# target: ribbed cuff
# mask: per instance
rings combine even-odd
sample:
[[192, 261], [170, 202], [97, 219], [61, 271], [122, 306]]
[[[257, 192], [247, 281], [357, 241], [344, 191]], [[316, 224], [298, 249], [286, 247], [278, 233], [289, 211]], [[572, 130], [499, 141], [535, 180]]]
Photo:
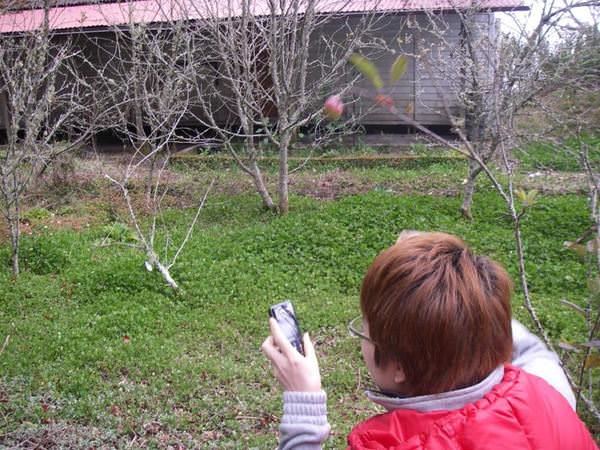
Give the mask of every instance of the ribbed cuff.
[[327, 398], [325, 391], [313, 392], [300, 392], [286, 391], [283, 396], [284, 404], [284, 413], [280, 423], [292, 423], [297, 424], [301, 423], [319, 425], [327, 424], [327, 408], [326, 404]]

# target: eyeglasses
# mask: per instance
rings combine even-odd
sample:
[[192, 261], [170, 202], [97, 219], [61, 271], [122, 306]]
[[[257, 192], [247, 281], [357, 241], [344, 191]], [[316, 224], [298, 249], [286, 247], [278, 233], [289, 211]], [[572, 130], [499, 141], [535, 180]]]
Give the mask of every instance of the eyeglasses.
[[363, 326], [363, 320], [362, 316], [358, 316], [350, 321], [348, 325], [348, 330], [350, 334], [361, 339], [371, 342], [373, 342], [371, 338], [366, 335]]

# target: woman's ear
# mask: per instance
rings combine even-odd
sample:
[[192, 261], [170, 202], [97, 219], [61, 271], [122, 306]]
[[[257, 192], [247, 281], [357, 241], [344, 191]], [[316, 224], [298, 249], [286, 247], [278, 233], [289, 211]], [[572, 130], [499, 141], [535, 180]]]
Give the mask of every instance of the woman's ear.
[[406, 377], [404, 371], [400, 365], [398, 364], [394, 374], [394, 382], [397, 384], [402, 384], [406, 381]]

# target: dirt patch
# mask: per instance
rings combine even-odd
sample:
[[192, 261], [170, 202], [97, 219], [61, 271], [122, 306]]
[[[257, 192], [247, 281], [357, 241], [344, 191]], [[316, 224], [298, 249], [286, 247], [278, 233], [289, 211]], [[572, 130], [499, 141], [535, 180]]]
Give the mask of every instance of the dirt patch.
[[341, 169], [335, 169], [324, 173], [316, 174], [300, 174], [290, 177], [290, 190], [296, 193], [322, 200], [333, 200], [342, 196], [353, 195], [373, 189], [374, 184], [363, 181], [349, 173]]
[[321, 200], [334, 200], [345, 196], [359, 194], [377, 190], [383, 191], [399, 195], [407, 195], [412, 194], [442, 196], [455, 196], [461, 193], [461, 183], [444, 176], [426, 177], [415, 179], [406, 180], [401, 177], [401, 170], [397, 179], [381, 181], [373, 181], [364, 176], [357, 175], [350, 170], [334, 169], [320, 174], [308, 172], [297, 174], [290, 178], [290, 190], [296, 193]]

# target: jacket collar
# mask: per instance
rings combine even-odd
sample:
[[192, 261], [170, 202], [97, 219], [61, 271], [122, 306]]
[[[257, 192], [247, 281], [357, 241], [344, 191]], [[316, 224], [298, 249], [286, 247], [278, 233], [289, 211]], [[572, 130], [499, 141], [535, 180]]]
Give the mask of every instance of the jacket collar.
[[442, 410], [447, 411], [457, 410], [480, 399], [493, 389], [492, 388], [502, 380], [504, 375], [504, 366], [501, 365], [491, 372], [487, 377], [477, 384], [456, 390], [436, 394], [412, 397], [400, 397], [390, 396], [374, 391], [367, 390], [365, 393], [370, 400], [382, 406], [389, 411], [400, 409], [414, 410], [420, 412], [429, 412]]

